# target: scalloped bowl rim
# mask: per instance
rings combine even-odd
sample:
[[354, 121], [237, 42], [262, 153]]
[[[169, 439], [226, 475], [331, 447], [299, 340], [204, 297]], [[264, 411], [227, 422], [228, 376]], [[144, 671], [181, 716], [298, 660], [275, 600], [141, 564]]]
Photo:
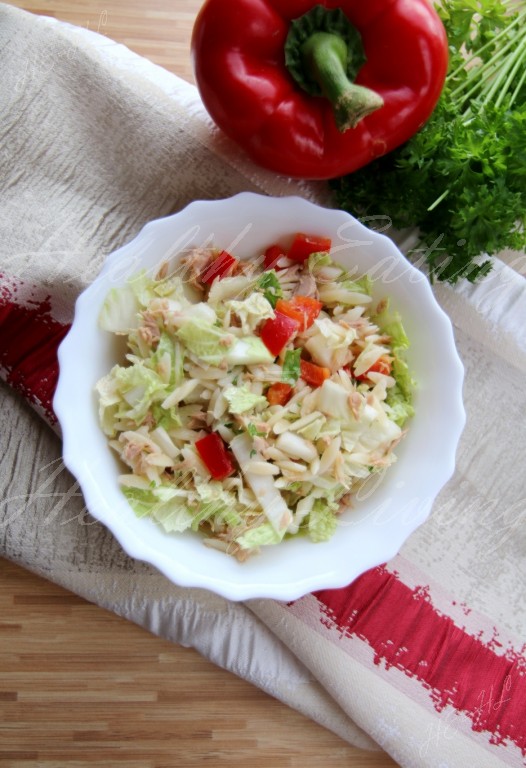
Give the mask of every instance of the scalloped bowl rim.
[[[128, 555], [151, 564], [178, 586], [205, 588], [229, 599], [271, 598], [288, 601], [318, 589], [344, 587], [368, 569], [391, 560], [414, 530], [426, 520], [437, 495], [454, 472], [456, 451], [465, 422], [462, 394], [464, 370], [457, 352], [451, 322], [434, 297], [427, 278], [410, 264], [388, 237], [367, 228], [348, 213], [323, 207], [298, 196], [272, 197], [245, 191], [227, 199], [191, 202], [178, 213], [147, 223], [133, 240], [108, 256], [97, 278], [78, 296], [72, 327], [59, 348], [59, 378], [53, 406], [62, 431], [64, 463], [80, 483], [88, 511], [111, 531]], [[406, 436], [397, 449], [398, 461], [386, 472], [374, 493], [365, 493], [353, 511], [344, 513], [331, 541], [315, 545], [305, 538], [288, 540], [241, 564], [234, 559], [203, 545], [198, 534], [167, 535], [151, 520], [135, 516], [117, 485], [118, 465], [99, 426], [93, 384], [116, 362], [113, 341], [98, 326], [98, 313], [109, 288], [145, 266], [152, 269], [190, 245], [211, 244], [230, 249], [241, 258], [261, 251], [264, 245], [299, 230], [331, 236], [337, 260], [373, 274], [378, 295], [388, 295], [394, 307], [400, 310], [411, 344], [408, 360], [418, 382], [415, 398], [415, 413]]]

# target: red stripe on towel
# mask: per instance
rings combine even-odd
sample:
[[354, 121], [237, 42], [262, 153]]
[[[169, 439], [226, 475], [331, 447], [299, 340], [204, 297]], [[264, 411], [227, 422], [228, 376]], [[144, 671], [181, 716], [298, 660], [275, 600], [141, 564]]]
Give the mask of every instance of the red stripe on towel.
[[57, 421], [51, 405], [58, 377], [58, 365], [57, 354], [58, 346], [71, 326], [57, 321], [52, 317], [49, 297], [40, 301], [32, 300], [21, 303], [15, 302], [9, 285], [3, 285], [0, 289], [0, 367], [6, 382], [19, 392], [32, 404], [42, 408], [46, 416], [53, 425]]
[[344, 635], [361, 637], [375, 652], [375, 664], [384, 664], [386, 668], [395, 667], [410, 677], [418, 680], [427, 688], [438, 712], [450, 705], [468, 715], [475, 731], [491, 733], [490, 742], [498, 745], [512, 740], [526, 755], [526, 658], [514, 652], [497, 656], [490, 643], [485, 643], [455, 625], [451, 618], [438, 612], [432, 604], [426, 588], [412, 589], [382, 566], [369, 571], [346, 588], [313, 593], [322, 607], [322, 621], [329, 626], [336, 626]]

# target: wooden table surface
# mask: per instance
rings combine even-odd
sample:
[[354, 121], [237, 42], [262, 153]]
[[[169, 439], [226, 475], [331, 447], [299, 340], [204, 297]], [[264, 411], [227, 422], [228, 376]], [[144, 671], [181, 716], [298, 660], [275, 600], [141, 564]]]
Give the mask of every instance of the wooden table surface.
[[[204, 660], [197, 652], [168, 643], [127, 622], [6, 561], [0, 559], [0, 764], [9, 768], [63, 768], [67, 766], [78, 768], [167, 768], [209, 765], [220, 768], [228, 766], [323, 768], [392, 768], [397, 765], [387, 755], [354, 749], [333, 734], [244, 681]], [[188, 80], [192, 80], [189, 46], [192, 25], [202, 0], [17, 0], [9, 4], [40, 14], [48, 15], [100, 32]]]

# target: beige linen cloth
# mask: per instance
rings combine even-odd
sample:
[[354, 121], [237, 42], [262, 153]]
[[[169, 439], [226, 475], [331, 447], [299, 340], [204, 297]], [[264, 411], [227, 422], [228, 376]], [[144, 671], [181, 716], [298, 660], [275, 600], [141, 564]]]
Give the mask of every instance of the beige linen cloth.
[[[457, 471], [436, 502], [430, 520], [415, 533], [393, 561], [370, 571], [345, 590], [323, 590], [287, 605], [266, 599], [234, 604], [202, 590], [177, 588], [151, 567], [128, 557], [106, 529], [88, 517], [77, 484], [61, 464], [61, 448], [45, 398], [49, 366], [44, 365], [45, 342], [28, 351], [17, 370], [6, 328], [18, 309], [51, 331], [71, 321], [74, 298], [95, 277], [106, 255], [132, 238], [147, 221], [177, 211], [192, 200], [226, 197], [244, 189], [279, 195], [294, 193], [330, 205], [326, 186], [283, 180], [256, 168], [212, 128], [194, 88], [104, 37], [0, 5], [0, 273], [0, 368], [4, 379], [1, 440], [0, 554], [169, 640], [190, 646], [357, 745], [374, 749], [379, 743], [400, 765], [449, 768], [523, 766], [526, 747], [526, 681], [524, 585], [526, 580], [525, 467], [526, 280], [499, 259], [492, 274], [478, 286], [436, 287], [436, 296], [453, 321], [459, 352], [466, 368], [465, 401], [468, 418], [457, 457]], [[36, 368], [27, 374], [28, 359]]]

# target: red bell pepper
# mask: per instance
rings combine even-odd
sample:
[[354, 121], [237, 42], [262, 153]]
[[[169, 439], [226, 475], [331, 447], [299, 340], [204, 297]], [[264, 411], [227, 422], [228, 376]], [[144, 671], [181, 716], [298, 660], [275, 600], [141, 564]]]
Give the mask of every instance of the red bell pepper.
[[269, 405], [285, 405], [292, 395], [293, 387], [289, 384], [282, 382], [276, 382], [269, 387], [266, 393], [266, 395]]
[[303, 331], [312, 326], [321, 311], [323, 304], [315, 299], [305, 296], [297, 295], [288, 300], [282, 299], [278, 299], [276, 306], [277, 311], [297, 321], [299, 326], [299, 330]]
[[195, 22], [192, 38], [192, 51], [195, 79], [203, 101], [214, 122], [246, 151], [253, 160], [270, 170], [289, 176], [316, 179], [335, 178], [354, 171], [405, 142], [427, 121], [443, 88], [448, 62], [448, 44], [443, 24], [429, 0], [336, 0], [319, 5], [319, 0], [206, 0]]
[[299, 323], [295, 320], [275, 310], [275, 316], [266, 320], [262, 326], [260, 336], [267, 349], [275, 356], [279, 355], [283, 348], [299, 329]]
[[299, 262], [304, 262], [311, 254], [321, 252], [329, 252], [331, 248], [332, 242], [330, 238], [319, 236], [308, 235], [304, 233], [297, 233], [294, 237], [287, 255], [291, 260]]
[[265, 250], [264, 257], [264, 269], [269, 270], [273, 269], [277, 271], [283, 268], [277, 265], [281, 258], [286, 257], [286, 253], [284, 249], [279, 245], [275, 244], [270, 246]]
[[330, 370], [327, 368], [302, 359], [300, 362], [300, 374], [302, 379], [309, 385], [313, 387], [318, 387], [322, 385], [325, 380], [329, 378], [330, 374]]
[[202, 274], [201, 279], [204, 284], [211, 284], [216, 277], [221, 278], [230, 274], [238, 262], [233, 256], [223, 249], [207, 267]]
[[213, 478], [217, 480], [222, 480], [229, 476], [234, 471], [235, 467], [231, 458], [228, 452], [225, 444], [219, 434], [213, 432], [196, 441], [195, 446], [200, 457]]
[[390, 359], [386, 356], [382, 356], [366, 371], [362, 374], [354, 377], [360, 381], [364, 381], [368, 378], [368, 374], [372, 372], [377, 372], [386, 375], [390, 375], [392, 367]]

